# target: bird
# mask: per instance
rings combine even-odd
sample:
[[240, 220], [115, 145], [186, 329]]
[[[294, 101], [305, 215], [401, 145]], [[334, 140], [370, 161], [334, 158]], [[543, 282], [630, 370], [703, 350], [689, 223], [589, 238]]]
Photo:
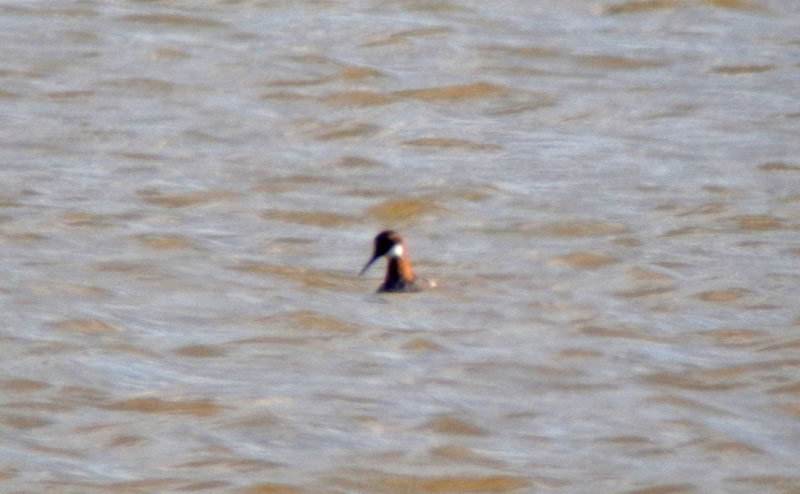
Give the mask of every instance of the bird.
[[380, 293], [403, 292], [418, 292], [436, 286], [435, 282], [425, 279], [417, 279], [412, 270], [404, 240], [398, 233], [392, 230], [386, 230], [379, 233], [375, 238], [373, 255], [360, 272], [359, 276], [363, 275], [374, 262], [381, 257], [387, 257], [388, 261], [386, 275], [383, 283], [376, 291]]

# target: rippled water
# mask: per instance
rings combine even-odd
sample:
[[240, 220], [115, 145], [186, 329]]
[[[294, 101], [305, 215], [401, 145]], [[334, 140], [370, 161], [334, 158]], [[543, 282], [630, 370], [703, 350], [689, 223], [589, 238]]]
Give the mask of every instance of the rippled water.
[[[793, 0], [693, 0], [488, 2], [411, 0], [344, 2], [43, 1], [0, 4], [0, 239], [1, 249], [0, 481], [4, 492], [486, 493], [519, 492], [677, 494], [699, 492], [800, 492], [800, 309], [800, 9]], [[437, 279], [440, 289], [419, 295], [378, 296], [382, 263], [359, 279], [375, 233], [389, 227], [403, 231], [418, 275]]]

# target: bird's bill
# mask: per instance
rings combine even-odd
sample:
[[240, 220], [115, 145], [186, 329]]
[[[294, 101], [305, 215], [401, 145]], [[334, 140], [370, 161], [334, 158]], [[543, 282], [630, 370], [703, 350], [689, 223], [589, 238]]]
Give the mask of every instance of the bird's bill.
[[368, 269], [380, 256], [373, 256], [365, 265], [359, 274], [359, 276], [363, 275]]

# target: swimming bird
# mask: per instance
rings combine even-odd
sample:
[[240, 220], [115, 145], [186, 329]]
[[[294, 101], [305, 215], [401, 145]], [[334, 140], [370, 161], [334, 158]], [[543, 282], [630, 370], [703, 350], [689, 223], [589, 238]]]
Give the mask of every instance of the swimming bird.
[[374, 240], [374, 251], [372, 257], [366, 264], [358, 276], [363, 275], [376, 260], [384, 256], [388, 258], [387, 271], [383, 284], [378, 288], [377, 292], [418, 292], [435, 286], [434, 282], [424, 279], [420, 280], [415, 277], [408, 259], [407, 251], [403, 238], [396, 232], [389, 229], [378, 234]]

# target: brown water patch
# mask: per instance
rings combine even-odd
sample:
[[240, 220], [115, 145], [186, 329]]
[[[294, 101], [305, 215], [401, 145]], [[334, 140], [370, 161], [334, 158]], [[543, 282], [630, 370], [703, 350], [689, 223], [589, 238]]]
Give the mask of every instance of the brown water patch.
[[717, 185], [706, 185], [701, 188], [707, 192], [718, 195], [731, 196], [736, 195], [740, 195], [741, 190], [739, 189]]
[[776, 409], [783, 413], [800, 419], [800, 403], [780, 403], [774, 405]]
[[486, 361], [466, 365], [464, 369], [469, 372], [482, 376], [486, 376], [496, 372], [505, 373], [514, 372], [528, 379], [531, 375], [537, 375], [555, 377], [578, 377], [582, 375], [581, 371], [574, 369], [569, 369], [564, 367], [521, 363], [500, 363], [492, 361]]
[[23, 206], [17, 200], [7, 196], [0, 196], [0, 208], [15, 208]]
[[51, 341], [36, 344], [25, 351], [25, 355], [32, 355], [36, 356], [45, 355], [60, 355], [72, 352], [81, 352], [82, 346], [63, 342]]
[[621, 298], [628, 298], [632, 299], [650, 297], [673, 293], [676, 291], [676, 287], [672, 286], [650, 286], [646, 287], [641, 287], [614, 292], [614, 296]]
[[616, 258], [606, 254], [580, 251], [554, 257], [550, 260], [556, 263], [568, 265], [573, 268], [582, 269], [596, 269], [620, 261]]
[[[104, 492], [119, 493], [135, 493], [137, 494], [145, 492], [149, 493], [160, 492], [169, 492], [173, 489], [177, 488], [178, 479], [164, 478], [156, 478], [152, 479], [128, 481], [110, 483], [104, 485]], [[61, 489], [55, 489], [57, 493]]]
[[673, 282], [673, 277], [642, 268], [634, 267], [628, 270], [627, 275], [641, 285], [628, 290], [615, 291], [614, 295], [621, 298], [638, 298], [661, 295], [674, 292], [676, 288]]
[[628, 491], [628, 494], [682, 494], [694, 492], [698, 489], [690, 484], [662, 484]]
[[327, 332], [332, 332], [351, 333], [357, 331], [358, 327], [354, 324], [337, 319], [322, 315], [314, 311], [308, 310], [299, 310], [259, 319], [260, 323], [272, 326], [276, 325], [287, 329], [320, 330]]
[[[230, 422], [227, 426], [234, 429], [249, 428], [256, 428], [263, 429], [277, 427], [282, 422], [279, 418], [272, 414], [260, 412], [260, 413], [253, 414], [248, 416], [242, 417]], [[280, 466], [277, 463], [272, 466]]]
[[198, 358], [204, 358], [219, 357], [225, 355], [224, 351], [215, 347], [204, 345], [189, 345], [176, 348], [173, 352], [177, 355], [185, 357]]
[[353, 280], [353, 276], [346, 276], [341, 274], [309, 269], [254, 262], [244, 263], [231, 269], [249, 273], [278, 277], [295, 282], [306, 288], [333, 289], [333, 288], [340, 289], [345, 285], [349, 284]]
[[118, 401], [103, 407], [107, 409], [117, 411], [147, 413], [178, 415], [188, 415], [198, 417], [204, 417], [218, 414], [222, 408], [209, 400], [178, 400], [172, 401], [149, 397], [136, 398]]
[[45, 7], [37, 8], [14, 6], [9, 5], [7, 6], [0, 6], [0, 12], [7, 13], [21, 14], [41, 16], [57, 16], [80, 17], [94, 17], [98, 15], [97, 11], [86, 8], [63, 8]]
[[430, 351], [443, 351], [443, 347], [427, 339], [423, 338], [415, 338], [402, 345], [401, 349], [405, 350], [417, 352]]
[[116, 437], [109, 441], [108, 446], [113, 447], [131, 447], [144, 444], [148, 442], [146, 438], [139, 436], [125, 435], [121, 435]]
[[782, 172], [786, 171], [793, 172], [800, 172], [800, 166], [796, 165], [792, 165], [782, 162], [768, 162], [758, 166], [759, 170], [766, 172]]
[[293, 190], [297, 190], [302, 187], [309, 185], [322, 186], [327, 185], [331, 183], [330, 177], [309, 175], [292, 175], [294, 176], [276, 177], [272, 177], [251, 188], [253, 192], [272, 194], [277, 194]]
[[[265, 81], [262, 84], [268, 87], [300, 87], [320, 85], [325, 84], [333, 80], [333, 76], [325, 76], [321, 77], [317, 77], [304, 79], [281, 79]], [[261, 97], [272, 97], [276, 94], [287, 94], [285, 93], [269, 93], [265, 95]], [[301, 97], [305, 99], [305, 96]]]
[[734, 365], [713, 369], [705, 369], [699, 372], [699, 375], [707, 376], [713, 379], [737, 377], [741, 375], [759, 372], [781, 370], [800, 366], [800, 359], [778, 359], [776, 360], [771, 360], [755, 362], [744, 364]]
[[599, 221], [585, 220], [573, 220], [569, 221], [547, 223], [533, 227], [532, 233], [536, 233], [541, 235], [563, 237], [584, 237], [603, 236], [624, 233], [628, 231], [626, 227], [619, 224]]
[[454, 187], [456, 188], [450, 188], [437, 192], [436, 197], [440, 200], [449, 199], [462, 200], [472, 202], [481, 202], [493, 196], [497, 191], [488, 187], [462, 188]]
[[[344, 65], [336, 61], [324, 57], [312, 56], [304, 56], [290, 57], [294, 60], [301, 62], [305, 65], [316, 64], [324, 67], [329, 70], [332, 68], [338, 68], [337, 72], [332, 74], [303, 79], [270, 79], [262, 82], [259, 84], [269, 87], [300, 87], [320, 85], [339, 80], [344, 81], [356, 81], [384, 77], [381, 72], [371, 68], [351, 65]], [[281, 93], [270, 93], [267, 97]]]
[[344, 156], [336, 162], [336, 165], [349, 168], [378, 168], [384, 166], [380, 161], [369, 158], [358, 156]]
[[179, 491], [190, 492], [205, 491], [213, 489], [219, 489], [228, 487], [232, 486], [230, 482], [220, 481], [205, 481], [201, 482], [195, 482], [180, 488]]
[[362, 124], [345, 123], [340, 125], [334, 124], [325, 126], [329, 128], [316, 136], [316, 139], [324, 141], [333, 140], [347, 139], [370, 136], [376, 133], [381, 129], [377, 125], [360, 123]]
[[771, 65], [728, 65], [715, 67], [711, 71], [714, 73], [730, 75], [747, 74], [767, 72], [776, 68], [775, 66]]
[[183, 235], [157, 234], [144, 234], [133, 237], [144, 246], [152, 249], [161, 250], [186, 249], [193, 249], [197, 247], [193, 242]]
[[74, 90], [72, 91], [59, 91], [49, 92], [45, 94], [45, 97], [54, 101], [71, 101], [77, 99], [93, 97], [95, 93], [91, 91], [79, 90]]
[[60, 221], [68, 226], [73, 227], [102, 228], [106, 228], [112, 226], [112, 223], [108, 222], [106, 217], [99, 215], [92, 214], [81, 212], [69, 212], [61, 216]]
[[741, 454], [764, 454], [763, 450], [752, 445], [737, 441], [702, 441], [698, 445], [709, 451], [720, 453]]
[[220, 200], [228, 199], [234, 196], [233, 192], [221, 190], [211, 190], [192, 192], [180, 194], [174, 194], [166, 195], [156, 190], [140, 190], [136, 193], [144, 202], [151, 204], [171, 208], [180, 208], [198, 205]]
[[465, 151], [498, 151], [501, 147], [493, 144], [481, 143], [467, 140], [450, 138], [421, 138], [411, 140], [403, 141], [403, 145], [418, 147], [441, 149]]
[[450, 445], [432, 448], [429, 454], [440, 459], [461, 463], [472, 463], [492, 467], [499, 467], [503, 463], [493, 459], [476, 453], [470, 449], [464, 447]]
[[371, 106], [384, 105], [392, 103], [397, 100], [383, 94], [371, 91], [345, 91], [330, 94], [323, 98], [324, 103], [340, 106]]
[[661, 67], [667, 64], [662, 61], [653, 60], [635, 59], [617, 56], [590, 55], [576, 57], [580, 64], [604, 69], [615, 70], [634, 70]]
[[355, 223], [358, 219], [357, 218], [331, 213], [319, 212], [286, 211], [274, 210], [270, 210], [261, 213], [261, 217], [267, 220], [271, 220], [323, 227], [339, 227]]
[[723, 212], [728, 209], [728, 205], [721, 203], [706, 203], [687, 210], [676, 215], [679, 216], [683, 216], [704, 215], [715, 214]]
[[784, 204], [791, 204], [795, 203], [800, 202], [800, 194], [792, 194], [780, 199], [780, 202]]
[[164, 80], [148, 78], [127, 78], [125, 79], [117, 79], [105, 80], [100, 83], [104, 86], [121, 90], [130, 90], [137, 93], [150, 95], [155, 94], [165, 94], [174, 92], [182, 86]]
[[[669, 374], [672, 376], [688, 381], [695, 381], [709, 384], [713, 386], [719, 384], [728, 385], [722, 381], [729, 381], [734, 378], [750, 374], [774, 371], [782, 371], [786, 369], [800, 366], [800, 359], [777, 359], [722, 367], [709, 369], [694, 369], [685, 371], [678, 374]], [[731, 386], [739, 386], [738, 382], [731, 384]]]
[[759, 345], [768, 339], [769, 335], [763, 331], [744, 329], [718, 329], [694, 333], [694, 335], [710, 340], [715, 344], [720, 346], [736, 348], [743, 347], [749, 347]]
[[4, 415], [0, 415], [0, 423], [4, 424], [15, 429], [22, 430], [28, 430], [40, 428], [46, 426], [52, 422], [29, 414], [23, 415], [10, 415], [6, 414]]
[[46, 453], [47, 455], [51, 456], [55, 455], [70, 458], [77, 458], [84, 457], [84, 454], [80, 451], [76, 450], [75, 448], [46, 446], [39, 444], [33, 444], [29, 446], [31, 450], [38, 452]]
[[183, 469], [197, 469], [208, 470], [212, 468], [217, 468], [228, 471], [246, 472], [261, 471], [267, 469], [285, 466], [279, 463], [261, 460], [222, 457], [224, 458], [215, 458], [186, 462], [174, 466], [174, 468]]
[[21, 378], [13, 378], [11, 379], [6, 379], [0, 380], [0, 389], [12, 392], [30, 392], [37, 391], [48, 388], [49, 384], [39, 381]]
[[772, 216], [760, 215], [744, 215], [727, 219], [739, 230], [748, 231], [763, 231], [782, 230], [787, 228], [783, 220]]
[[792, 248], [786, 250], [785, 253], [790, 256], [800, 258], [800, 248]]
[[678, 0], [646, 0], [642, 1], [634, 0], [613, 5], [605, 8], [604, 12], [609, 15], [632, 14], [647, 12], [664, 9], [674, 9], [683, 6], [683, 2]]
[[583, 359], [596, 358], [602, 356], [602, 352], [596, 350], [584, 348], [570, 348], [559, 351], [556, 355], [560, 358], [573, 359]]
[[194, 16], [190, 16], [175, 14], [132, 14], [123, 16], [119, 19], [125, 22], [150, 24], [171, 26], [175, 27], [202, 28], [215, 28], [228, 27], [227, 23], [222, 22], [212, 19]]
[[316, 65], [322, 67], [337, 67], [341, 66], [341, 63], [329, 57], [315, 53], [306, 53], [302, 54], [299, 54], [288, 56], [289, 59], [295, 61], [300, 62], [306, 65]]
[[487, 115], [500, 116], [512, 115], [531, 111], [535, 111], [543, 108], [555, 105], [555, 100], [545, 97], [539, 97], [533, 101], [519, 101], [498, 105], [489, 109], [485, 112]]
[[782, 385], [774, 387], [769, 390], [770, 393], [791, 394], [800, 394], [800, 380], [792, 383]]
[[76, 332], [99, 333], [119, 332], [124, 330], [122, 327], [96, 319], [71, 319], [52, 324], [52, 326], [56, 329], [64, 331]]
[[452, 32], [452, 28], [440, 27], [429, 27], [427, 28], [423, 28], [410, 30], [406, 30], [393, 33], [386, 37], [359, 45], [362, 47], [373, 47], [390, 45], [409, 42], [409, 38], [440, 36], [446, 35]]
[[70, 295], [86, 297], [98, 297], [111, 295], [111, 292], [105, 289], [93, 286], [82, 285], [47, 281], [41, 280], [27, 282], [23, 285], [30, 290], [34, 294], [47, 297], [52, 296], [59, 296]]
[[652, 335], [644, 332], [640, 329], [621, 327], [612, 328], [600, 326], [585, 326], [580, 329], [579, 332], [585, 335], [609, 338], [615, 338], [650, 341], [659, 341], [659, 339]]
[[444, 211], [432, 201], [424, 199], [390, 199], [373, 206], [369, 208], [366, 212], [367, 217], [374, 221], [390, 224], [396, 222], [407, 221], [420, 216], [436, 213]]
[[685, 227], [669, 230], [663, 233], [661, 236], [666, 237], [672, 237], [686, 235], [701, 234], [705, 234], [710, 232], [710, 230], [703, 228], [695, 226], [688, 226]]
[[404, 8], [409, 11], [425, 12], [430, 13], [473, 13], [474, 10], [464, 6], [449, 2], [430, 0], [405, 0], [401, 2]]
[[648, 445], [653, 443], [650, 439], [640, 436], [613, 436], [611, 437], [605, 437], [597, 440], [597, 441], [609, 443], [618, 445], [627, 446], [635, 446]]
[[22, 409], [30, 411], [62, 412], [73, 410], [72, 407], [64, 405], [60, 403], [52, 403], [32, 401], [18, 401], [4, 404], [4, 406], [10, 410], [13, 409]]
[[151, 273], [153, 270], [151, 265], [146, 264], [118, 261], [111, 261], [93, 264], [93, 268], [98, 271], [105, 272], [130, 273]]
[[499, 476], [459, 476], [432, 478], [419, 478], [407, 476], [397, 476], [386, 480], [383, 485], [393, 492], [452, 493], [498, 493], [515, 491], [527, 486], [527, 482], [514, 477], [497, 475]]
[[794, 339], [790, 340], [767, 346], [760, 349], [760, 351], [767, 351], [771, 352], [774, 351], [787, 350], [792, 351], [795, 349], [800, 349], [800, 339]]
[[261, 99], [269, 100], [288, 101], [299, 101], [303, 100], [310, 99], [310, 97], [306, 95], [295, 92], [285, 91], [275, 91], [262, 94], [260, 96]]
[[95, 404], [106, 400], [107, 396], [105, 392], [97, 389], [81, 386], [65, 386], [59, 390], [67, 401]]
[[303, 490], [294, 486], [288, 484], [272, 483], [260, 483], [246, 488], [242, 491], [246, 494], [297, 494], [303, 492]]
[[744, 10], [766, 12], [768, 9], [760, 5], [742, 0], [704, 0], [704, 4], [712, 7], [735, 10]]
[[707, 413], [722, 414], [726, 413], [724, 411], [687, 398], [671, 395], [663, 395], [654, 398], [650, 398], [646, 400], [648, 403], [664, 404], [690, 410], [698, 410]]
[[693, 296], [694, 297], [705, 302], [716, 303], [723, 303], [732, 302], [740, 299], [752, 291], [742, 288], [729, 288], [730, 289], [704, 291]]
[[[114, 153], [115, 155], [126, 158], [134, 160], [143, 161], [153, 161], [160, 160], [164, 159], [164, 156], [159, 154], [139, 151], [133, 152], [124, 152]], [[153, 171], [157, 171], [157, 167], [141, 167], [139, 168], [126, 168], [126, 170], [134, 170]]]
[[168, 60], [187, 59], [192, 57], [191, 53], [184, 51], [176, 49], [170, 48], [160, 48], [153, 51], [153, 57], [157, 60]]
[[47, 237], [37, 233], [27, 232], [22, 232], [24, 233], [10, 234], [6, 235], [6, 239], [14, 242], [21, 243], [31, 243], [44, 241]]
[[[778, 476], [762, 475], [764, 476], [733, 477], [726, 479], [730, 482], [748, 484], [753, 486], [753, 492], [769, 492], [791, 494], [795, 494], [800, 491], [800, 477]], [[762, 489], [767, 489], [767, 491], [762, 491]]]
[[743, 383], [715, 380], [700, 373], [686, 372], [681, 373], [654, 373], [644, 377], [644, 381], [651, 385], [664, 386], [697, 391], [724, 391], [743, 387]]
[[458, 494], [462, 493], [481, 494], [498, 494], [508, 492], [513, 492], [528, 486], [528, 482], [517, 477], [505, 475], [471, 476], [445, 476], [427, 477], [393, 474], [376, 471], [356, 472], [348, 472], [347, 478], [340, 478], [332, 479], [333, 483], [338, 484], [349, 491], [355, 489], [365, 492], [372, 492], [390, 494]]
[[493, 52], [499, 52], [505, 55], [517, 56], [527, 58], [550, 58], [561, 54], [562, 52], [556, 49], [552, 48], [536, 46], [517, 46], [495, 45], [485, 46], [484, 49]]
[[507, 88], [489, 83], [480, 82], [471, 84], [438, 87], [410, 90], [397, 91], [394, 94], [399, 97], [414, 99], [427, 102], [436, 102], [440, 101], [457, 102], [474, 99], [482, 99], [506, 95], [511, 91]]
[[365, 67], [353, 66], [349, 66], [342, 69], [335, 77], [336, 79], [351, 80], [358, 80], [376, 78], [385, 76], [384, 74], [377, 70]]
[[671, 276], [646, 269], [637, 267], [633, 267], [627, 271], [627, 275], [631, 278], [638, 281], [661, 282], [671, 281], [675, 278]]
[[267, 345], [271, 346], [280, 345], [307, 346], [313, 339], [309, 338], [308, 334], [303, 334], [296, 337], [276, 336], [269, 336], [250, 338], [232, 341], [231, 344], [252, 345]]
[[423, 429], [432, 431], [440, 434], [455, 435], [484, 436], [488, 434], [486, 430], [482, 428], [464, 421], [450, 417], [438, 417], [424, 425]]
[[283, 177], [280, 178], [280, 181], [297, 185], [307, 185], [311, 184], [320, 185], [325, 185], [330, 183], [330, 178], [324, 175], [304, 174], [296, 174]]

